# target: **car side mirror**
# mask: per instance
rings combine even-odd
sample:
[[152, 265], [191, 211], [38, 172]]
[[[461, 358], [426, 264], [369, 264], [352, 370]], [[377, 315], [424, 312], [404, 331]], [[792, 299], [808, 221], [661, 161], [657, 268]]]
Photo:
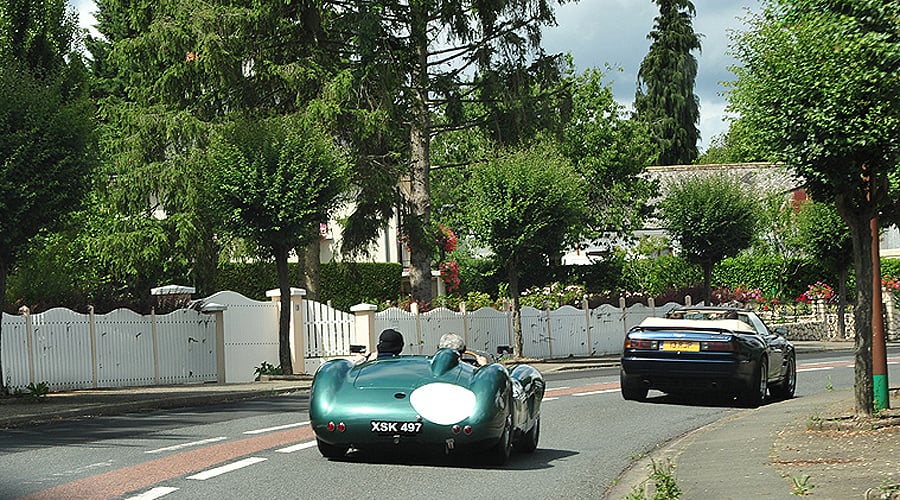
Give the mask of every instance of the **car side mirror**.
[[777, 327], [775, 328], [774, 329], [774, 333], [778, 335], [786, 337], [787, 336], [789, 332], [787, 328], [783, 327]]

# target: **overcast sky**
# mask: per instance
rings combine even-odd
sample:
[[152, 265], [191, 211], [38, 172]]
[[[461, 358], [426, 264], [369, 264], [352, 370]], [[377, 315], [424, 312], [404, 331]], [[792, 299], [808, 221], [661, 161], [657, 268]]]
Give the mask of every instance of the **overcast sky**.
[[[653, 20], [658, 14], [658, 8], [652, 0], [582, 0], [557, 7], [558, 26], [544, 32], [544, 46], [549, 53], [570, 52], [579, 72], [592, 67], [604, 69], [607, 64], [622, 71], [606, 72], [617, 99], [630, 108], [634, 97], [637, 71], [650, 45], [646, 37], [653, 27]], [[728, 129], [724, 111], [726, 104], [721, 83], [734, 77], [727, 67], [735, 62], [726, 54], [730, 41], [727, 34], [731, 30], [741, 30], [743, 25], [740, 19], [746, 16], [747, 9], [759, 11], [759, 0], [692, 0], [697, 12], [693, 24], [695, 32], [701, 34], [702, 51], [698, 55], [698, 71], [695, 92], [700, 97], [701, 115], [701, 150], [705, 149], [709, 139]], [[87, 27], [95, 23], [92, 12], [95, 8], [92, 0], [68, 0], [79, 12], [81, 25]]]

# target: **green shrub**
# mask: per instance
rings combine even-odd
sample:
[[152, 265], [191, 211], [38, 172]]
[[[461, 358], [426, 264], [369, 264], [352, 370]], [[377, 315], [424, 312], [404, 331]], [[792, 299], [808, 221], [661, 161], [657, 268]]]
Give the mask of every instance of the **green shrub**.
[[[320, 301], [324, 303], [330, 301], [336, 309], [347, 311], [354, 305], [361, 303], [377, 304], [396, 299], [400, 294], [400, 285], [402, 273], [402, 265], [395, 263], [322, 263], [320, 270]], [[274, 262], [255, 262], [253, 263], [229, 263], [221, 265], [216, 283], [219, 290], [231, 290], [257, 300], [265, 300], [265, 291], [277, 288], [277, 277]], [[299, 271], [297, 264], [293, 263], [288, 267], [293, 283], [300, 283]]]
[[331, 301], [333, 307], [347, 312], [354, 305], [361, 303], [377, 304], [396, 299], [401, 292], [402, 265], [397, 263], [326, 263], [321, 265], [320, 276], [320, 297], [322, 302]]
[[768, 254], [764, 255], [746, 253], [722, 261], [713, 268], [713, 286], [735, 289], [742, 286], [759, 289], [766, 298], [778, 298], [782, 300], [793, 300], [806, 290], [808, 285], [820, 281], [836, 286], [837, 278], [828, 274], [823, 267], [810, 259], [790, 258]]
[[678, 256], [668, 254], [655, 258], [640, 258], [627, 261], [623, 273], [623, 290], [634, 293], [640, 293], [651, 296], [657, 296], [674, 289], [688, 288], [703, 280], [700, 267]]

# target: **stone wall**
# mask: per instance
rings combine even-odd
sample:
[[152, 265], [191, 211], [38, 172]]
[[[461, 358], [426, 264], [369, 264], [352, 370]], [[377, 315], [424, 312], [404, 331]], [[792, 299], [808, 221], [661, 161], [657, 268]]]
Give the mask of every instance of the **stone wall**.
[[789, 323], [781, 323], [774, 325], [770, 325], [770, 328], [785, 327], [788, 331], [787, 340], [798, 341], [854, 341], [854, 321], [853, 316], [849, 314], [845, 315], [845, 331], [842, 335], [838, 330], [837, 314], [827, 314], [822, 317], [818, 317], [811, 316], [807, 319]]

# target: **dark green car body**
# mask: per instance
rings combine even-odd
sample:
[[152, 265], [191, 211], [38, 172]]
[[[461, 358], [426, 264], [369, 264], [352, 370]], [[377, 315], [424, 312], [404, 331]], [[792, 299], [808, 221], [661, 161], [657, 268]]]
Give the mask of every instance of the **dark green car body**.
[[310, 421], [323, 455], [330, 458], [343, 458], [349, 450], [430, 450], [441, 453], [455, 453], [462, 450], [486, 453], [491, 462], [503, 464], [508, 460], [512, 448], [528, 452], [536, 449], [540, 426], [540, 407], [545, 387], [543, 378], [537, 369], [523, 364], [508, 368], [498, 362], [479, 367], [461, 360], [457, 351], [442, 348], [432, 356], [405, 355], [357, 364], [345, 359], [337, 359], [324, 363], [316, 373], [311, 390]]

